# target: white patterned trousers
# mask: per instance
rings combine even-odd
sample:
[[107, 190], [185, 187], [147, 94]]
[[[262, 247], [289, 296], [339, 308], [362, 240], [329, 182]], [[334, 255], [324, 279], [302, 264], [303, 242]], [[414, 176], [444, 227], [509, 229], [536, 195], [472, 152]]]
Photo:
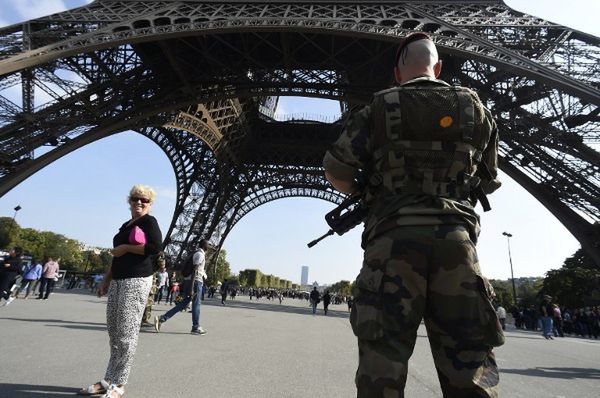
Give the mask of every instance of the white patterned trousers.
[[105, 376], [105, 380], [117, 385], [126, 384], [130, 373], [137, 345], [142, 318], [152, 283], [152, 276], [139, 278], [130, 278], [111, 281], [108, 292], [108, 298], [106, 311], [110, 350], [110, 357]]

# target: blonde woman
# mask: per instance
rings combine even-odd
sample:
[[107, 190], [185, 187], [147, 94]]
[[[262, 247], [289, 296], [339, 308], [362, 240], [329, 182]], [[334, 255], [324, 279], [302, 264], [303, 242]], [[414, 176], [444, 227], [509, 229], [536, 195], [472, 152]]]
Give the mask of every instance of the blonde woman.
[[98, 288], [97, 293], [99, 297], [108, 293], [106, 314], [110, 348], [110, 359], [103, 379], [79, 391], [79, 395], [97, 395], [104, 394], [102, 398], [121, 398], [124, 394], [124, 387], [128, 379], [137, 345], [141, 321], [152, 283], [152, 256], [161, 251], [162, 235], [156, 219], [149, 214], [156, 195], [152, 188], [142, 185], [135, 185], [130, 192], [128, 198], [131, 214], [131, 219], [125, 222], [113, 238], [112, 265]]

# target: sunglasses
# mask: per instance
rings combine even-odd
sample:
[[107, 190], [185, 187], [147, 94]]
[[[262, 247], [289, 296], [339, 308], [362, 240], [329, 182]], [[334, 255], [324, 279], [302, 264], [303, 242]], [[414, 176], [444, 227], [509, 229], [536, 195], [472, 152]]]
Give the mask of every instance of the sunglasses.
[[150, 199], [139, 197], [131, 197], [130, 196], [129, 201], [135, 203], [139, 201], [142, 203], [146, 204], [150, 203]]

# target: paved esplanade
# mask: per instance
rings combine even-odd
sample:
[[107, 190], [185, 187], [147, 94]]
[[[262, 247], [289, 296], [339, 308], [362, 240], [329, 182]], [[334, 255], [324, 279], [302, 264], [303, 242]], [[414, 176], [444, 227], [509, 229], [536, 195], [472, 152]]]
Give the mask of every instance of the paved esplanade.
[[[355, 397], [353, 378], [357, 360], [356, 343], [348, 322], [347, 306], [333, 306], [329, 316], [323, 317], [321, 307], [317, 316], [312, 316], [306, 301], [287, 299], [281, 304], [263, 299], [249, 301], [247, 297], [239, 297], [223, 308], [217, 299], [207, 299], [202, 307], [202, 324], [209, 332], [204, 336], [190, 336], [191, 315], [187, 313], [176, 316], [164, 325], [160, 335], [148, 329], [141, 334], [135, 363], [126, 392], [126, 398], [157, 397], [316, 397]], [[17, 300], [7, 307], [0, 307], [1, 352], [0, 383], [0, 398], [67, 397], [78, 388], [98, 380], [103, 375], [108, 357], [108, 339], [104, 322], [105, 300], [86, 294], [59, 293], [46, 300]], [[497, 350], [498, 363], [501, 368], [501, 396], [510, 398], [521, 397], [531, 398], [542, 397], [587, 398], [600, 396], [600, 341], [569, 338], [547, 341], [537, 334], [522, 332], [508, 332], [506, 345]], [[424, 329], [422, 327], [411, 363], [406, 394], [408, 398], [425, 398], [441, 396]], [[170, 307], [160, 304], [154, 314], [160, 314]]]

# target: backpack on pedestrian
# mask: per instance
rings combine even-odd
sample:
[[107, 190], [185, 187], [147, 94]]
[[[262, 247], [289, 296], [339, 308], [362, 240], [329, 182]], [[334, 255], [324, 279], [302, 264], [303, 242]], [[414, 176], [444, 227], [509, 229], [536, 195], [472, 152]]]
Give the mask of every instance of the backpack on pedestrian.
[[193, 258], [193, 257], [195, 253], [191, 253], [185, 260], [181, 269], [182, 276], [186, 278], [192, 275], [194, 269]]

